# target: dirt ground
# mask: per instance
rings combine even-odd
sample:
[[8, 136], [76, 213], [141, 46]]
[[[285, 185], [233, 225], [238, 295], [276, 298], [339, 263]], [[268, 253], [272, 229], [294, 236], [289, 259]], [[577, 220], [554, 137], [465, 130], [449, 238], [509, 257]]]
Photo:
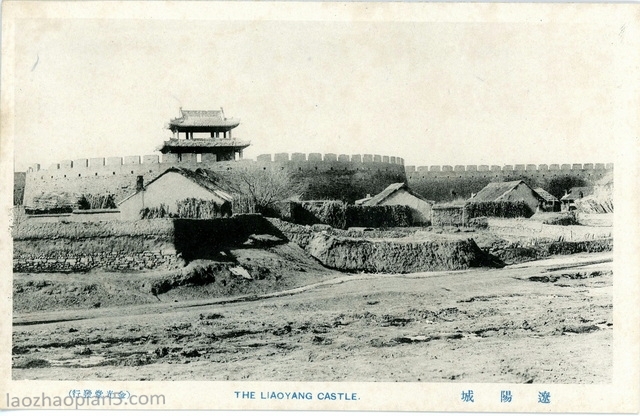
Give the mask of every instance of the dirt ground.
[[142, 272], [108, 272], [97, 270], [81, 273], [13, 273], [13, 312], [22, 313], [41, 311], [53, 311], [65, 309], [96, 309], [99, 315], [107, 307], [203, 299], [216, 297], [270, 293], [311, 284], [338, 274], [326, 269], [297, 246], [289, 243], [267, 248], [232, 249], [227, 253], [229, 261], [196, 260], [181, 270], [158, 270]]
[[[380, 381], [558, 383], [610, 383], [612, 375], [612, 256], [611, 252], [562, 256], [495, 269], [474, 269], [452, 272], [433, 272], [404, 275], [346, 274], [322, 269], [304, 270], [306, 280], [275, 293], [267, 291], [231, 297], [213, 291], [205, 298], [182, 296], [146, 297], [143, 302], [132, 301], [94, 306], [91, 299], [57, 310], [43, 311], [34, 306], [14, 311], [13, 356], [13, 379], [201, 380]], [[86, 276], [65, 275], [69, 287], [79, 286]], [[16, 275], [13, 279], [26, 281], [33, 277]], [[82, 288], [68, 292], [82, 296]]]

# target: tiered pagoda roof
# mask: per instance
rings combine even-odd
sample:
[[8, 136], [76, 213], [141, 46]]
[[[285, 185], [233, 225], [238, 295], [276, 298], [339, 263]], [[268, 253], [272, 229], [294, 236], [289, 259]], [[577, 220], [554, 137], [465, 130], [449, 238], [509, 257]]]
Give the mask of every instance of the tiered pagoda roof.
[[189, 152], [201, 153], [205, 153], [207, 149], [222, 148], [244, 149], [250, 145], [250, 141], [233, 138], [208, 138], [204, 139], [196, 138], [194, 139], [172, 139], [163, 142], [163, 145], [158, 150], [163, 153], [169, 153], [173, 149], [182, 149], [189, 148]]
[[[232, 129], [239, 125], [239, 119], [225, 117], [223, 109], [217, 110], [184, 110], [180, 108], [181, 116], [170, 121], [167, 128], [174, 132], [174, 137], [164, 142], [158, 150], [164, 154], [170, 153], [181, 154], [185, 153], [208, 154], [215, 154], [217, 160], [234, 160], [238, 154], [242, 158], [242, 150], [250, 145], [249, 141], [232, 137]], [[197, 137], [196, 135], [202, 136], [203, 132], [207, 137]]]
[[220, 110], [180, 110], [182, 116], [171, 120], [168, 128], [174, 132], [226, 132], [238, 126], [241, 120], [234, 118], [226, 118], [222, 109]]

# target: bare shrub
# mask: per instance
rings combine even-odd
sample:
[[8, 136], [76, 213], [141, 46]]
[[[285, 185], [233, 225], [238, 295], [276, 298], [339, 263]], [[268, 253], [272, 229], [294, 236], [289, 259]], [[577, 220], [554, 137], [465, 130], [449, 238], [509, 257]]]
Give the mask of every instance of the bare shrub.
[[237, 196], [248, 198], [246, 206], [253, 206], [257, 212], [263, 212], [271, 210], [275, 205], [279, 201], [298, 198], [304, 193], [305, 187], [303, 184], [293, 179], [289, 171], [285, 169], [278, 170], [274, 169], [261, 170], [257, 169], [251, 169], [243, 171], [236, 171], [232, 177], [226, 180], [225, 186], [234, 194], [234, 198]]
[[113, 209], [117, 208], [115, 201], [115, 198], [113, 194], [100, 194], [96, 195], [92, 194], [83, 194], [78, 198], [77, 205], [78, 209], [82, 210], [97, 209]]

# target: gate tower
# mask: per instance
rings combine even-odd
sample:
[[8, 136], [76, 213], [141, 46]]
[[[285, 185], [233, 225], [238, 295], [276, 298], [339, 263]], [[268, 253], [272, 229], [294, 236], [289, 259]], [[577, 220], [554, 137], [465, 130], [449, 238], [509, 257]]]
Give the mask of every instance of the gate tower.
[[174, 136], [163, 144], [158, 150], [163, 154], [163, 162], [181, 162], [195, 159], [199, 162], [208, 163], [206, 162], [229, 161], [243, 159], [243, 149], [249, 146], [251, 142], [233, 137], [232, 130], [239, 125], [240, 120], [235, 118], [226, 118], [223, 109], [217, 110], [184, 110], [180, 108], [181, 116], [170, 121], [167, 128], [171, 130]]

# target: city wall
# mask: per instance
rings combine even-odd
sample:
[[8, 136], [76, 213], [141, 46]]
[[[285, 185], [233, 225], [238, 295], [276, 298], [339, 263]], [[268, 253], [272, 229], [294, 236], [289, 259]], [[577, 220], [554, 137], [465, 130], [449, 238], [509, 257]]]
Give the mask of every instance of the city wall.
[[234, 161], [214, 162], [205, 160], [198, 162], [195, 155], [184, 154], [181, 161], [156, 155], [98, 158], [61, 161], [45, 168], [37, 164], [29, 168], [23, 185], [22, 178], [15, 189], [17, 197], [24, 191], [24, 197], [13, 200], [23, 200], [26, 207], [31, 205], [34, 197], [44, 193], [95, 194], [114, 193], [117, 202], [136, 191], [136, 178], [141, 175], [146, 183], [170, 167], [180, 167], [193, 170], [203, 168], [214, 171], [224, 177], [233, 177], [236, 172], [257, 169], [288, 169], [294, 177], [307, 185], [303, 199], [337, 199], [352, 202], [369, 194], [374, 195], [392, 183], [406, 181], [413, 190], [429, 200], [446, 201], [469, 197], [491, 182], [523, 179], [532, 187], [542, 187], [550, 191], [557, 188], [552, 180], [569, 176], [575, 185], [592, 185], [613, 170], [613, 164], [595, 163], [578, 164], [504, 165], [405, 166], [402, 158], [368, 154], [362, 154], [278, 153], [273, 155], [260, 155], [254, 160], [247, 159]]
[[405, 166], [407, 180], [412, 189], [430, 200], [441, 201], [449, 201], [462, 198], [469, 198], [472, 193], [476, 193], [489, 183], [494, 182], [518, 180], [522, 179], [531, 187], [541, 187], [549, 191], [559, 188], [557, 181], [562, 178], [571, 178], [564, 183], [575, 183], [575, 185], [591, 186], [608, 174], [613, 171], [613, 163], [587, 163], [583, 164], [544, 164], [536, 165], [532, 164], [508, 165], [501, 166], [497, 165], [413, 166]]
[[405, 182], [404, 159], [396, 157], [366, 154], [347, 155], [311, 153], [280, 153], [272, 155], [260, 155], [254, 160], [244, 160], [217, 162], [203, 161], [198, 162], [195, 155], [183, 154], [181, 162], [171, 158], [162, 159], [159, 155], [136, 156], [65, 160], [45, 168], [37, 164], [31, 166], [26, 174], [23, 203], [27, 206], [33, 203], [33, 198], [44, 193], [95, 194], [111, 193], [115, 195], [117, 203], [135, 191], [137, 177], [142, 176], [145, 183], [151, 180], [167, 169], [173, 167], [180, 167], [194, 170], [200, 168], [211, 170], [223, 176], [233, 176], [235, 172], [251, 169], [287, 169], [297, 178], [308, 184], [304, 197], [310, 199], [332, 198], [352, 201], [369, 193], [373, 194], [382, 191], [390, 182]]

